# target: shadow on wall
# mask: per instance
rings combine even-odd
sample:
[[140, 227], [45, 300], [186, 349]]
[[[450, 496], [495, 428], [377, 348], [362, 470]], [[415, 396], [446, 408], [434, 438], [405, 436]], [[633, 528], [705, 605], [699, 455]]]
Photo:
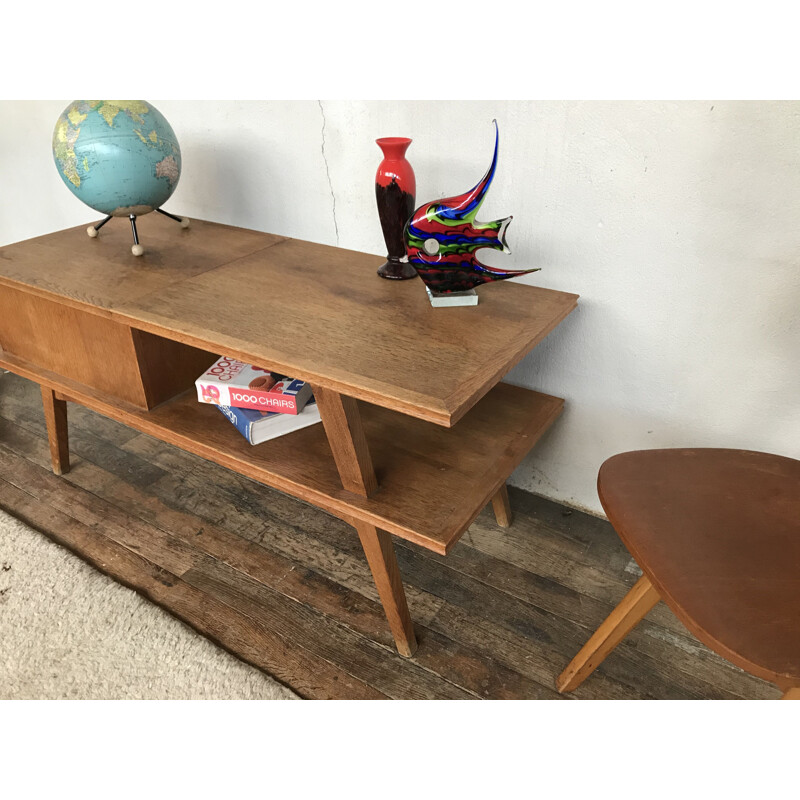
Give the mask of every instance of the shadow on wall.
[[[235, 145], [217, 144], [211, 145], [204, 141], [189, 140], [183, 147], [183, 164], [181, 182], [171, 204], [183, 213], [212, 221], [269, 232], [280, 228], [276, 211], [279, 202], [275, 194], [266, 188], [271, 185], [270, 177], [278, 168], [263, 148], [259, 149], [254, 141], [237, 140]], [[184, 198], [193, 198], [185, 208]]]

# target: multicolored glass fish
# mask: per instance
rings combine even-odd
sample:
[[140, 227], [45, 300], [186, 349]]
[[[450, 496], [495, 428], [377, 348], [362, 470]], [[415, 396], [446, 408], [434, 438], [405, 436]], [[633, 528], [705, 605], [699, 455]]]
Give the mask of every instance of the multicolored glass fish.
[[511, 253], [505, 241], [505, 231], [512, 217], [485, 223], [475, 222], [475, 217], [486, 195], [496, 170], [499, 139], [499, 130], [495, 119], [496, 138], [493, 158], [489, 169], [481, 181], [470, 191], [461, 195], [427, 203], [416, 210], [405, 227], [406, 257], [431, 291], [440, 294], [466, 291], [484, 283], [501, 280], [537, 271], [538, 269], [507, 271], [485, 265], [478, 261], [476, 251], [484, 247]]

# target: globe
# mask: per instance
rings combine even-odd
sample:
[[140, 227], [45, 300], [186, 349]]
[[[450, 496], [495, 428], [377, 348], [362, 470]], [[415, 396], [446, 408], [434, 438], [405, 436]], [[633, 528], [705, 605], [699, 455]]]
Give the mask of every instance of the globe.
[[53, 155], [61, 178], [75, 196], [93, 209], [108, 216], [136, 217], [156, 210], [167, 201], [176, 188], [181, 173], [181, 153], [175, 134], [164, 116], [151, 104], [145, 101], [118, 101], [78, 100], [71, 103], [58, 118], [53, 137]]

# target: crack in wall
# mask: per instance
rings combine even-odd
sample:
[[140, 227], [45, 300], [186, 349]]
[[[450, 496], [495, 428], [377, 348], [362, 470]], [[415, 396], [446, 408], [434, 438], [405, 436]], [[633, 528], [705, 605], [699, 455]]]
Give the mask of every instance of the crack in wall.
[[321, 151], [323, 160], [325, 164], [326, 173], [332, 200], [333, 221], [335, 229], [336, 241], [336, 245], [339, 246], [339, 233], [338, 224], [336, 216], [336, 202], [331, 179], [329, 166], [325, 151], [325, 143], [326, 145], [325, 135], [326, 119], [322, 101], [318, 100], [320, 111], [322, 118], [321, 141]]

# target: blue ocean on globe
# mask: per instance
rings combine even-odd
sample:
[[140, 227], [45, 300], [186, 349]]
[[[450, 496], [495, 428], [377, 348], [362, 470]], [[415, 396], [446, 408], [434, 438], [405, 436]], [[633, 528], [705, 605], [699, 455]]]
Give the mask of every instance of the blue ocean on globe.
[[53, 154], [57, 168], [65, 184], [77, 198], [93, 209], [105, 215], [119, 216], [142, 215], [157, 209], [167, 201], [177, 186], [181, 169], [181, 152], [173, 130], [162, 114], [147, 101], [102, 101], [80, 100], [71, 103], [58, 118], [53, 137]]

